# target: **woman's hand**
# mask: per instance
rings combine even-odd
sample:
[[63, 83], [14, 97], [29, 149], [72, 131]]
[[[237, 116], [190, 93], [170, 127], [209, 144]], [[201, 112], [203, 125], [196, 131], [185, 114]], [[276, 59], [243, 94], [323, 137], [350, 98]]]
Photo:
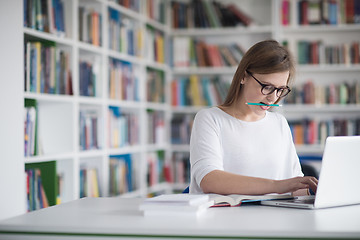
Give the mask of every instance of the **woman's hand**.
[[316, 193], [318, 182], [318, 180], [314, 177], [308, 176], [304, 176], [306, 177], [296, 177], [288, 179], [282, 180], [277, 180], [275, 183], [276, 188], [278, 193], [282, 194], [280, 193], [294, 192], [301, 189], [309, 189], [309, 188], [315, 193]]

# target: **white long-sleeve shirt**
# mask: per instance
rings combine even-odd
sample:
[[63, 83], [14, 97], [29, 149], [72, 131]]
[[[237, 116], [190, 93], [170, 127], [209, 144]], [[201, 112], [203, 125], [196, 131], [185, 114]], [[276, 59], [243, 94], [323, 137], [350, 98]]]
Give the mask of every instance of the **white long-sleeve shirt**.
[[240, 120], [228, 114], [217, 107], [213, 107], [208, 109], [203, 109], [196, 114], [193, 125], [190, 143], [190, 156], [191, 170], [190, 193], [203, 193], [200, 187], [200, 183], [204, 176], [214, 170], [222, 170], [242, 175], [272, 179], [279, 180], [303, 175], [290, 130], [287, 120], [280, 114], [271, 112], [267, 112], [264, 118], [258, 121], [252, 122], [248, 122]]

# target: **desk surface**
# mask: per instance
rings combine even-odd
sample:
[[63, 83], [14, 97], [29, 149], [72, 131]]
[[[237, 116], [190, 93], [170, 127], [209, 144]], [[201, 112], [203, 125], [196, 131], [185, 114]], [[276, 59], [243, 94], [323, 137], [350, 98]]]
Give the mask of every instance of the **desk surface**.
[[195, 238], [199, 239], [234, 238], [300, 238], [360, 238], [360, 205], [316, 210], [307, 210], [251, 205], [236, 207], [211, 208], [198, 217], [144, 217], [137, 208], [142, 199], [108, 198], [84, 198], [78, 200], [29, 213], [5, 220], [0, 222], [0, 240], [5, 235], [10, 239], [21, 233], [26, 233], [28, 238], [23, 235], [21, 239], [29, 239], [42, 237], [67, 238], [76, 236], [104, 238], [111, 237], [125, 238], [129, 237], [148, 238]]

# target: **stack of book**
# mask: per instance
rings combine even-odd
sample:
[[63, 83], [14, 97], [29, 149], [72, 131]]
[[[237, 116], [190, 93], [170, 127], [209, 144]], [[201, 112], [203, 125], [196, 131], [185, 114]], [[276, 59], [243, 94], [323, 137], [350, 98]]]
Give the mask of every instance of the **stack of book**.
[[139, 207], [140, 210], [144, 212], [144, 216], [198, 216], [205, 212], [206, 210], [214, 204], [214, 201], [209, 199], [209, 195], [185, 194], [166, 194], [146, 199]]

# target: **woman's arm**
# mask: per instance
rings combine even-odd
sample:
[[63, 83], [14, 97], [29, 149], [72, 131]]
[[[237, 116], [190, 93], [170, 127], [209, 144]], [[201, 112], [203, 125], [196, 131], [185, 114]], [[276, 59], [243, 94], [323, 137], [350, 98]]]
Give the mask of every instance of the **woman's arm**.
[[275, 180], [239, 175], [219, 170], [215, 170], [205, 175], [200, 184], [200, 186], [204, 193], [231, 194], [259, 195], [263, 194], [274, 193], [282, 193], [295, 192], [301, 190], [301, 191], [297, 193], [301, 193], [303, 189], [311, 188], [315, 193], [317, 186], [317, 179], [313, 177], [298, 177], [282, 180]]

